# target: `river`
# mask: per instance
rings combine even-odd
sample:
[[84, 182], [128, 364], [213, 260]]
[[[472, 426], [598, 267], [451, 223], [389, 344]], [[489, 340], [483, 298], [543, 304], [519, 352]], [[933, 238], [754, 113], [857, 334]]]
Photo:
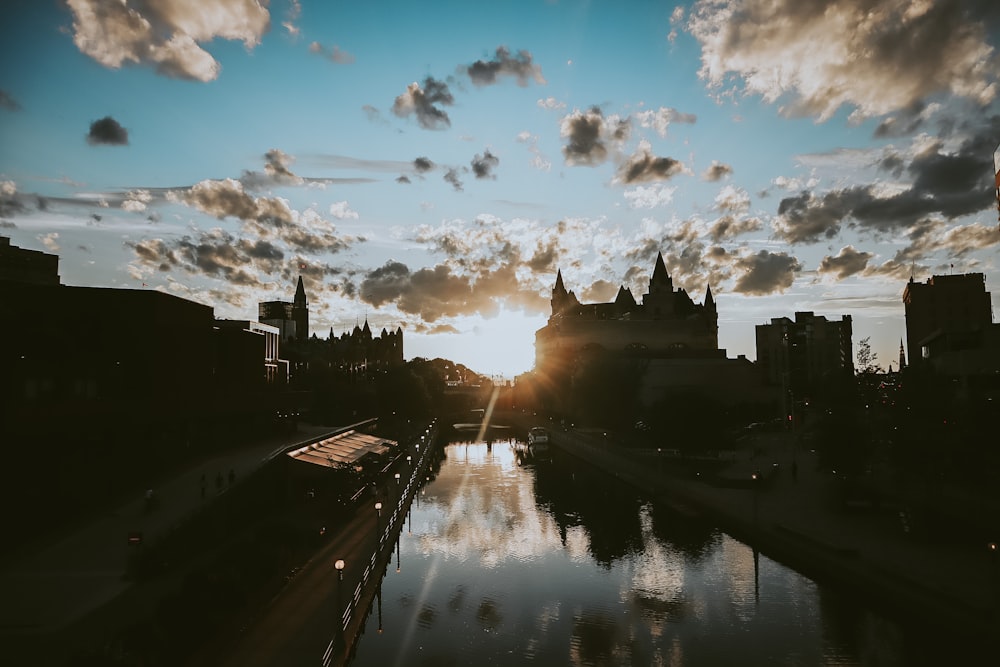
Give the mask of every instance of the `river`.
[[696, 517], [684, 516], [650, 503], [604, 475], [554, 451], [552, 461], [527, 460], [513, 441], [449, 443], [438, 474], [416, 494], [350, 664], [354, 667], [401, 665], [707, 665], [895, 665], [934, 664], [948, 656], [928, 644], [925, 633], [893, 620], [758, 553]]

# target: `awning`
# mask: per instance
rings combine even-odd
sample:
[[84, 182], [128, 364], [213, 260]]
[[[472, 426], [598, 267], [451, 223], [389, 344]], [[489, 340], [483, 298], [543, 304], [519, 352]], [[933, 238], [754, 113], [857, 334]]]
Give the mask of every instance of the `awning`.
[[369, 453], [380, 455], [384, 454], [397, 445], [395, 441], [351, 430], [311, 444], [288, 453], [290, 457], [296, 460], [323, 466], [349, 465], [357, 462]]

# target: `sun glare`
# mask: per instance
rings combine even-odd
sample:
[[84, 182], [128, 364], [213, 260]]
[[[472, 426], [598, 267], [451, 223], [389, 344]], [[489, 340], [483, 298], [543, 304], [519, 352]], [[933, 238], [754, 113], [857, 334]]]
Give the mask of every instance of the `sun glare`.
[[475, 317], [468, 320], [468, 327], [456, 334], [410, 335], [406, 341], [406, 357], [411, 358], [419, 356], [429, 358], [439, 357], [463, 364], [473, 371], [490, 376], [501, 376], [505, 379], [510, 379], [533, 368], [535, 355], [534, 344], [534, 333], [544, 326], [547, 319], [545, 315], [526, 315], [520, 311], [502, 311], [494, 318]]

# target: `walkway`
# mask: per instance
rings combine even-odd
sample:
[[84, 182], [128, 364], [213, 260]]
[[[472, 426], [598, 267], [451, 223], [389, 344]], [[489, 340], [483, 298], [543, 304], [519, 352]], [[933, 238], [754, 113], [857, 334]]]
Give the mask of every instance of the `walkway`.
[[[5, 565], [0, 575], [0, 637], [4, 646], [28, 647], [41, 646], [63, 629], [124, 593], [133, 585], [124, 578], [130, 553], [129, 536], [141, 533], [143, 541], [151, 542], [168, 533], [216, 496], [226, 492], [230, 485], [229, 472], [233, 472], [234, 484], [288, 447], [305, 444], [335, 431], [327, 427], [302, 426], [297, 432], [269, 438], [251, 446], [219, 455], [183, 471], [154, 490], [158, 505], [154, 511], [146, 511], [144, 497], [136, 497], [110, 513], [78, 527], [57, 541], [25, 554]], [[31, 664], [43, 664], [45, 655], [32, 655]], [[206, 487], [202, 496], [202, 478]]]

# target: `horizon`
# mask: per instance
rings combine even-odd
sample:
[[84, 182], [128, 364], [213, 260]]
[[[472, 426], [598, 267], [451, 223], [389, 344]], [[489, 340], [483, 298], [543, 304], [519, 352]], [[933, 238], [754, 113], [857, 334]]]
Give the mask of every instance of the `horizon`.
[[867, 337], [882, 367], [895, 364], [905, 327], [902, 293], [909, 278], [922, 283], [933, 275], [983, 273], [994, 311], [1000, 306], [995, 166], [1000, 142], [1000, 14], [978, 3], [849, 0], [819, 11], [790, 0], [703, 0], [672, 5], [636, 0], [625, 3], [517, 2], [485, 7], [454, 3], [333, 6], [308, 0], [183, 2], [172, 0], [99, 8], [96, 0], [72, 0], [65, 5], [20, 0], [5, 8], [0, 107], [0, 231], [19, 247], [58, 254], [63, 284], [159, 290], [211, 306], [219, 319], [255, 319], [259, 301], [291, 300], [298, 274], [306, 282], [312, 331], [340, 333], [367, 319], [374, 330], [403, 328], [405, 358], [445, 358], [484, 375], [513, 377], [534, 367], [534, 333], [546, 323], [557, 270], [584, 303], [609, 301], [622, 284], [640, 299], [659, 251], [672, 278], [700, 304], [710, 286], [719, 311], [719, 347], [756, 360], [754, 326], [803, 311], [853, 322], [853, 347]]

